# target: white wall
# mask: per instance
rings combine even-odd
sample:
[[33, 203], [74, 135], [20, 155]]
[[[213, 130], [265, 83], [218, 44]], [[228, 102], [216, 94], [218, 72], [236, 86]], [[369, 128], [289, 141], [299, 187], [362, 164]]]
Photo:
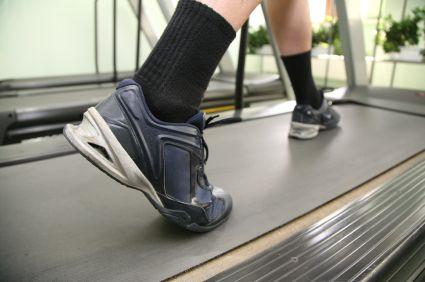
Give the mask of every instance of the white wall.
[[[94, 73], [94, 0], [0, 0], [0, 79], [34, 77]], [[118, 0], [117, 10], [118, 18], [117, 25], [118, 49], [118, 70], [134, 70], [137, 22], [126, 0]], [[112, 0], [99, 0], [99, 67], [101, 72], [112, 71]], [[150, 17], [156, 18], [158, 33], [162, 31], [165, 21], [157, 9], [150, 9]], [[146, 56], [150, 50], [144, 37], [142, 43], [142, 58]], [[144, 1], [147, 7], [152, 6], [153, 1]]]
[[[94, 73], [94, 0], [0, 0], [0, 79], [38, 77]], [[117, 47], [118, 71], [130, 71], [135, 68], [136, 20], [127, 0], [117, 0], [118, 22], [117, 26], [118, 42]], [[99, 6], [99, 66], [101, 72], [110, 72], [112, 68], [112, 0], [98, 0]], [[424, 65], [404, 65], [398, 67], [396, 73], [395, 86], [421, 89], [425, 88], [423, 76], [424, 70]], [[374, 30], [376, 23], [373, 19], [377, 16], [377, 10], [380, 0], [361, 0], [365, 23], [365, 38], [368, 51], [373, 48]], [[149, 19], [152, 23], [156, 33], [160, 35], [166, 24], [156, 0], [145, 0], [143, 3]], [[311, 7], [311, 16], [314, 24], [323, 21], [326, 4], [326, 0], [309, 0]], [[379, 64], [375, 70], [374, 81], [377, 85], [388, 85], [388, 68], [383, 64]], [[385, 0], [383, 14], [393, 13], [395, 17], [401, 13], [400, 9], [403, 1], [393, 0]], [[257, 8], [251, 16], [250, 23], [253, 27], [264, 24], [261, 8]], [[239, 41], [237, 37], [230, 47], [232, 58], [236, 62]], [[142, 61], [151, 52], [146, 40], [142, 37]], [[422, 5], [424, 0], [408, 0], [408, 10], [415, 6]], [[338, 63], [336, 68], [332, 65], [330, 72], [336, 79], [341, 69]], [[313, 62], [317, 66], [315, 76], [322, 77], [322, 63]], [[273, 70], [276, 66], [268, 66], [262, 70]], [[275, 63], [269, 60], [270, 65]]]

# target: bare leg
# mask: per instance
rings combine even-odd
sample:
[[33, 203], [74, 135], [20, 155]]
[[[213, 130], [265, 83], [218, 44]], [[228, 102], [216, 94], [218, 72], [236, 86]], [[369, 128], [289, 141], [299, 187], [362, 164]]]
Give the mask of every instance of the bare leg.
[[312, 35], [311, 24], [308, 1], [306, 0], [269, 0], [268, 2], [270, 22], [272, 31], [281, 54], [281, 55], [286, 56], [302, 53], [311, 50], [311, 41]]
[[317, 89], [312, 75], [311, 62], [312, 32], [308, 1], [306, 0], [269, 0], [268, 5], [270, 17], [271, 28], [279, 49], [296, 97], [297, 105], [293, 112], [289, 136], [301, 139], [310, 139], [315, 137], [319, 134], [319, 130], [335, 128], [340, 120], [338, 113], [330, 107], [323, 96], [323, 92]]
[[290, 79], [298, 105], [309, 105], [317, 109], [321, 107], [323, 100], [323, 94], [317, 90], [312, 74], [311, 65], [311, 48], [312, 34], [308, 0], [268, 0], [271, 28], [281, 54], [282, 58]]
[[[207, 5], [210, 7], [226, 19], [233, 27], [235, 31], [239, 30], [251, 13], [261, 2], [261, 0], [196, 0]], [[278, 0], [273, 2], [279, 2]]]

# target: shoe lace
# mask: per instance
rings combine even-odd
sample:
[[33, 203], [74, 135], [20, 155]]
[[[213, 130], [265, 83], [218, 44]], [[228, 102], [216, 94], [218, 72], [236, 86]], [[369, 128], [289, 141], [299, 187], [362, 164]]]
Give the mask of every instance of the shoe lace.
[[[205, 124], [204, 129], [205, 129], [219, 125], [229, 124], [242, 121], [240, 117], [235, 117], [225, 118], [214, 122], [212, 121], [219, 117], [219, 115], [209, 116], [205, 121]], [[205, 154], [202, 161], [201, 160], [200, 168], [201, 174], [204, 179], [206, 184], [209, 186], [209, 183], [207, 177], [205, 173], [205, 169], [204, 168], [209, 157], [209, 149], [207, 144], [202, 134], [201, 137], [203, 150]]]

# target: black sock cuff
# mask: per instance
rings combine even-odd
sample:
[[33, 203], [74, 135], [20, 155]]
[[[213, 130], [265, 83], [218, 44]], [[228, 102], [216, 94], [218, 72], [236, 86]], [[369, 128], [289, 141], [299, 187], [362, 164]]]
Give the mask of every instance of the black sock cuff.
[[203, 3], [193, 0], [180, 0], [178, 4], [176, 9], [176, 13], [180, 13], [184, 15], [184, 17], [195, 17], [201, 20], [207, 20], [218, 27], [223, 33], [230, 42], [236, 37], [236, 32], [231, 25], [226, 19], [211, 8], [207, 5]]
[[201, 100], [211, 78], [224, 53], [236, 35], [232, 26], [220, 15], [205, 4], [192, 0], [180, 0], [170, 21], [157, 43], [139, 71], [135, 74], [134, 79], [142, 86], [150, 110], [160, 119], [173, 122], [183, 122], [198, 111]]
[[311, 50], [304, 52], [287, 56], [282, 56], [282, 60], [284, 64], [291, 82], [293, 88], [295, 93], [297, 104], [310, 105], [317, 109], [322, 105], [323, 96], [317, 89], [312, 75], [311, 64]]
[[306, 57], [308, 57], [309, 60], [311, 56], [311, 50], [308, 50], [308, 51], [296, 54], [294, 54], [286, 56], [282, 56], [280, 57], [284, 60], [291, 60], [295, 59], [295, 60], [299, 58]]

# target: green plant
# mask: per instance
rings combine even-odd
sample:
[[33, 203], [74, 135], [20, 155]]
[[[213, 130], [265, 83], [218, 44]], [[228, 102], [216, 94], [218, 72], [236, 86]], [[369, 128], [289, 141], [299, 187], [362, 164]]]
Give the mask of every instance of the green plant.
[[338, 55], [342, 55], [342, 48], [341, 41], [339, 35], [338, 25], [338, 21], [330, 17], [327, 17], [324, 22], [320, 24], [318, 28], [313, 31], [312, 42], [313, 47], [320, 45], [328, 46], [330, 43], [334, 48], [334, 54]]
[[418, 21], [410, 16], [398, 22], [393, 20], [391, 16], [389, 16], [385, 19], [388, 23], [388, 27], [384, 29], [385, 38], [383, 44], [383, 48], [386, 53], [393, 52], [400, 52], [400, 47], [410, 45], [417, 45], [419, 41], [419, 34]]
[[339, 38], [335, 38], [332, 45], [334, 48], [334, 54], [337, 55], [343, 55], [342, 44], [340, 38], [338, 37]]
[[264, 26], [258, 26], [260, 27], [256, 30], [250, 30], [248, 34], [248, 53], [251, 54], [256, 54], [257, 50], [261, 48], [263, 46], [269, 44], [268, 32]]
[[412, 12], [415, 18], [416, 17], [421, 23], [422, 21], [422, 31], [424, 34], [425, 36], [425, 6], [423, 7], [416, 7]]
[[313, 31], [312, 42], [313, 47], [315, 47], [323, 43], [327, 43], [330, 33], [330, 29], [325, 27], [324, 25], [320, 25], [320, 26], [317, 31]]
[[409, 15], [403, 19], [399, 21], [395, 21], [390, 15], [385, 18], [383, 24], [383, 34], [384, 38], [381, 43], [382, 43], [383, 48], [386, 53], [395, 52], [400, 52], [400, 47], [407, 46], [411, 46], [418, 45], [420, 36], [421, 33], [425, 34], [425, 27], [420, 28], [420, 22], [425, 23], [425, 7], [418, 7], [412, 11], [412, 15]]
[[[418, 7], [413, 10], [413, 12], [414, 16], [421, 20], [420, 21], [422, 25], [422, 33], [424, 37], [424, 43], [425, 41], [425, 6], [421, 7]], [[421, 53], [422, 57], [425, 58], [425, 50], [425, 46], [423, 46], [424, 48], [422, 48]]]

